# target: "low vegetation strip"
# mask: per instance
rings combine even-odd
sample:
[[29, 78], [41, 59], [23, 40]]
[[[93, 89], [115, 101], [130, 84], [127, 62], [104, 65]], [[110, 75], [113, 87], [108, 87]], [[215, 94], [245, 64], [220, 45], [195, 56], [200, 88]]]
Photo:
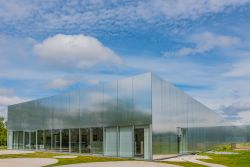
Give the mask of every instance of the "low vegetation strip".
[[26, 154], [22, 154], [4, 155], [0, 155], [0, 159], [13, 158], [52, 158], [57, 159], [58, 161], [57, 163], [50, 165], [47, 166], [57, 166], [71, 164], [84, 163], [95, 162], [99, 162], [116, 161], [120, 161], [129, 160], [125, 158], [117, 158], [107, 157], [95, 156], [91, 156], [77, 155], [77, 157], [75, 158], [54, 158], [56, 156], [66, 156], [70, 154], [51, 153], [45, 152], [34, 152], [36, 153]]
[[204, 161], [204, 162], [220, 164], [224, 165], [228, 167], [250, 167], [250, 151], [248, 150], [244, 150], [246, 151], [233, 151], [238, 153], [240, 154], [212, 154], [204, 153], [201, 155], [206, 155], [210, 157], [212, 159], [201, 160], [199, 161]]
[[[56, 156], [68, 156], [69, 154], [58, 153], [40, 152], [34, 152], [36, 153], [24, 154], [2, 155], [0, 155], [0, 159], [13, 158], [52, 158], [56, 159], [59, 161], [57, 163], [47, 166], [56, 166], [82, 163], [97, 162], [118, 161], [125, 161], [129, 159], [123, 158], [114, 158], [110, 157], [94, 156], [76, 155], [78, 157], [74, 158], [54, 158]], [[211, 163], [224, 165], [228, 167], [249, 167], [250, 161], [250, 152], [249, 150], [243, 151], [234, 151], [232, 152], [237, 152], [239, 154], [221, 154], [203, 153], [199, 154], [201, 155], [205, 155], [210, 157], [212, 159], [200, 159], [200, 161]], [[190, 162], [163, 162], [161, 163], [172, 164], [187, 167], [204, 167], [204, 165], [202, 165]]]

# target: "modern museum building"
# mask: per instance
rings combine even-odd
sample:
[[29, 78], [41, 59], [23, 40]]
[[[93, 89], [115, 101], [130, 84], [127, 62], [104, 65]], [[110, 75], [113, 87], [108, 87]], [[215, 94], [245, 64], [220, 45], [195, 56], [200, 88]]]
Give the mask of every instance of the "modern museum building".
[[180, 90], [168, 82], [151, 73], [147, 73], [106, 83], [102, 83], [94, 86], [83, 87], [67, 93], [8, 106], [8, 119], [7, 123], [8, 135], [8, 149], [52, 151], [55, 152], [66, 152], [86, 154], [96, 154], [115, 157], [128, 157], [146, 159], [150, 160], [171, 155], [201, 151], [210, 150], [217, 144], [233, 141], [232, 131], [231, 125], [216, 113]]

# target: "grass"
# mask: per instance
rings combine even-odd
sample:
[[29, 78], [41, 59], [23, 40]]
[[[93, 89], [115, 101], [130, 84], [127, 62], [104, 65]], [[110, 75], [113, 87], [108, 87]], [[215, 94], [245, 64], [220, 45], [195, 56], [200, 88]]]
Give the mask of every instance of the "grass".
[[[122, 161], [127, 160], [129, 159], [121, 158], [103, 157], [96, 156], [92, 156], [76, 155], [78, 157], [74, 158], [60, 158], [56, 159], [59, 161], [57, 163], [50, 165], [47, 166], [47, 167], [64, 165], [71, 164], [83, 163], [94, 162], [98, 162], [115, 161]], [[23, 154], [5, 155], [0, 155], [0, 159], [13, 158], [52, 158], [55, 156], [70, 155], [68, 154], [53, 153], [43, 152], [34, 152], [36, 153], [27, 154]]]
[[[219, 154], [203, 153], [199, 154], [208, 156], [213, 159], [200, 159], [200, 161], [211, 163], [224, 165], [228, 167], [250, 167], [250, 151], [248, 150], [238, 151], [232, 150], [229, 152], [236, 152], [240, 154]], [[167, 162], [165, 163], [178, 165], [186, 167], [205, 167], [204, 165], [194, 164], [196, 163], [184, 162]]]
[[0, 150], [6, 150], [7, 148], [7, 146], [0, 146]]
[[213, 159], [204, 159], [200, 161], [202, 161], [212, 163], [221, 164], [230, 167], [249, 167], [250, 165], [250, 151], [245, 150], [243, 151], [233, 151], [238, 153], [240, 154], [223, 155], [212, 154], [204, 153], [200, 155], [206, 155]]
[[213, 151], [231, 151], [229, 152], [233, 151], [231, 145], [229, 144], [222, 144], [215, 146], [213, 149]]
[[[224, 165], [228, 167], [250, 167], [250, 150], [233, 150], [230, 144], [223, 144], [221, 145], [217, 145], [214, 149], [214, 151], [225, 152], [235, 152], [239, 154], [216, 154], [206, 153], [202, 153], [199, 155], [204, 155], [208, 156], [213, 159], [200, 159], [200, 161], [211, 163], [219, 164]], [[178, 165], [186, 167], [204, 167], [204, 165], [194, 164], [196, 163], [184, 162], [166, 162], [166, 163]], [[250, 143], [240, 143], [236, 145], [239, 148], [249, 148], [250, 144]]]
[[236, 148], [239, 149], [250, 148], [250, 142], [246, 142], [244, 143], [238, 143], [236, 144]]
[[[213, 159], [202, 159], [199, 161], [203, 161], [205, 162], [219, 164], [224, 165], [230, 167], [249, 167], [250, 161], [250, 150], [244, 150], [240, 151], [230, 150], [227, 149], [227, 151], [236, 152], [240, 154], [222, 154], [222, 155], [207, 153], [202, 153], [199, 155], [206, 155]], [[121, 161], [128, 160], [130, 159], [122, 158], [115, 158], [109, 157], [80, 155], [76, 154], [77, 158], [68, 159], [66, 158], [58, 159], [58, 163], [47, 166], [47, 167], [64, 165], [71, 164], [83, 163], [94, 162], [116, 161]], [[42, 152], [34, 152], [36, 153], [26, 154], [2, 155], [0, 155], [0, 159], [11, 158], [53, 158], [54, 156], [69, 155], [69, 154], [56, 153]], [[161, 162], [164, 163], [169, 164], [173, 164], [185, 167], [206, 167], [203, 165], [201, 165], [189, 162]], [[224, 149], [220, 150], [218, 148], [218, 151], [225, 151]], [[226, 147], [221, 147], [224, 148], [228, 148]]]

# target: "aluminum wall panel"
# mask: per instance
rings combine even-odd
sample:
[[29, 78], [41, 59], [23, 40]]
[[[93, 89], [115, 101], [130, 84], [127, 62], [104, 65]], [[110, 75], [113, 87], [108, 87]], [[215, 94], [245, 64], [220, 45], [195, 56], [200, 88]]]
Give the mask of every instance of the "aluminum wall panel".
[[[19, 130], [22, 131], [39, 130], [62, 129], [76, 128], [93, 127], [103, 127], [123, 125], [144, 125], [151, 124], [151, 74], [149, 73], [148, 73], [108, 83], [100, 84], [87, 88], [81, 88], [71, 92], [36, 100], [9, 106], [8, 111], [8, 129], [15, 131]], [[143, 83], [143, 86], [139, 86]]]
[[[200, 151], [210, 149], [216, 144], [226, 142], [225, 136], [232, 136], [225, 127], [229, 127], [232, 125], [223, 119], [217, 114], [200, 103], [167, 82], [156, 76], [152, 74], [152, 111], [153, 151], [153, 155], [162, 155], [183, 153], [185, 152]], [[224, 128], [219, 128], [218, 132], [212, 132], [211, 129], [218, 129], [219, 126]]]

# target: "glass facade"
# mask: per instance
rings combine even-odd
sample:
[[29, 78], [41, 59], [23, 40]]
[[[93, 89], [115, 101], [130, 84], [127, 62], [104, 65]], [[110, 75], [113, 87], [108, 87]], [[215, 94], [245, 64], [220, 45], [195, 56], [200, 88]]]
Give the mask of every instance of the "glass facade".
[[81, 88], [68, 93], [27, 102], [9, 106], [8, 109], [8, 144], [9, 148], [18, 149], [31, 149], [64, 152], [72, 152], [94, 154], [100, 154], [108, 156], [133, 157], [137, 157], [147, 159], [152, 159], [152, 155], [161, 155], [174, 154], [192, 151], [196, 151], [209, 149], [216, 143], [224, 142], [224, 138], [219, 134], [222, 132], [232, 135], [228, 128], [214, 128], [217, 127], [227, 127], [229, 124], [209, 109], [167, 82], [150, 73], [146, 73], [132, 77], [98, 85], [88, 88]]
[[152, 74], [152, 145], [152, 152], [155, 157], [171, 154], [185, 153], [209, 150], [218, 144], [235, 142], [239, 141], [237, 136], [247, 136], [248, 132], [243, 130], [239, 135], [234, 133], [233, 129], [237, 131], [241, 128], [237, 127], [233, 127], [231, 123], [225, 120], [217, 114], [202, 104], [164, 80]]

